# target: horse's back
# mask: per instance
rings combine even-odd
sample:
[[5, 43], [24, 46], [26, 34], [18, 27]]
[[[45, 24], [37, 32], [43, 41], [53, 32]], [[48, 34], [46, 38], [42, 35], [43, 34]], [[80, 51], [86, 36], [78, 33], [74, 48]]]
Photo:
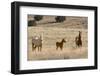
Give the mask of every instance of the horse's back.
[[56, 42], [56, 46], [60, 45], [59, 44], [59, 42]]
[[42, 45], [42, 41], [39, 37], [39, 39], [34, 39], [33, 37], [32, 42], [33, 44], [37, 46]]

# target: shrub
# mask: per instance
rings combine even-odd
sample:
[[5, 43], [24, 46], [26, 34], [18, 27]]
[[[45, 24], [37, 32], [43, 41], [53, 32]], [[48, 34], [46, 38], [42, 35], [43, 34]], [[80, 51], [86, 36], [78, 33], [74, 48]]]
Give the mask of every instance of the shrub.
[[28, 26], [36, 26], [36, 21], [35, 20], [32, 20], [28, 21]]
[[65, 16], [59, 16], [55, 17], [56, 22], [61, 22], [65, 21], [66, 17], [65, 19]]
[[39, 21], [43, 19], [43, 16], [39, 15], [35, 15], [34, 18], [36, 21]]

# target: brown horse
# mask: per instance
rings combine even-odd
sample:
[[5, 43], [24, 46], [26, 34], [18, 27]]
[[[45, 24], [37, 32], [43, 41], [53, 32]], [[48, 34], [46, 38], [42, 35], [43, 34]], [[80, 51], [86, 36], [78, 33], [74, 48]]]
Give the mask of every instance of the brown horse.
[[42, 46], [42, 40], [40, 35], [40, 37], [36, 36], [32, 38], [32, 51], [34, 51], [37, 47], [39, 52], [40, 50], [41, 52]]
[[80, 47], [81, 46], [82, 46], [81, 34], [81, 31], [79, 31], [79, 34], [75, 39], [76, 46]]
[[63, 47], [63, 43], [66, 43], [65, 39], [61, 39], [63, 40], [60, 42], [56, 42], [56, 50], [58, 50], [58, 46], [62, 51]]

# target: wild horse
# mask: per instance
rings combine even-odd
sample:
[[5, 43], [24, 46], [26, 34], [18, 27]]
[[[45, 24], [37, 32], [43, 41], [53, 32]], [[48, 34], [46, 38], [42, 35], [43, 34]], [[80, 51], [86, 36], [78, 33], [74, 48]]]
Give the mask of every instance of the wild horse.
[[80, 47], [81, 46], [82, 46], [81, 34], [81, 31], [79, 31], [79, 34], [75, 39], [76, 46]]
[[63, 43], [66, 43], [66, 40], [64, 39], [63, 38], [61, 42], [56, 42], [56, 49], [57, 51], [59, 47], [62, 51], [63, 47]]

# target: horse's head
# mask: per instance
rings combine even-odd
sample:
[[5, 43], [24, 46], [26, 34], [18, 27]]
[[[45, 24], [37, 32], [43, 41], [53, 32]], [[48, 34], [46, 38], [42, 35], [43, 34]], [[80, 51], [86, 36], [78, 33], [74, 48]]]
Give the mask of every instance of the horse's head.
[[80, 34], [83, 32], [79, 31], [79, 35]]
[[66, 40], [64, 39], [62, 39], [62, 42], [66, 43]]

